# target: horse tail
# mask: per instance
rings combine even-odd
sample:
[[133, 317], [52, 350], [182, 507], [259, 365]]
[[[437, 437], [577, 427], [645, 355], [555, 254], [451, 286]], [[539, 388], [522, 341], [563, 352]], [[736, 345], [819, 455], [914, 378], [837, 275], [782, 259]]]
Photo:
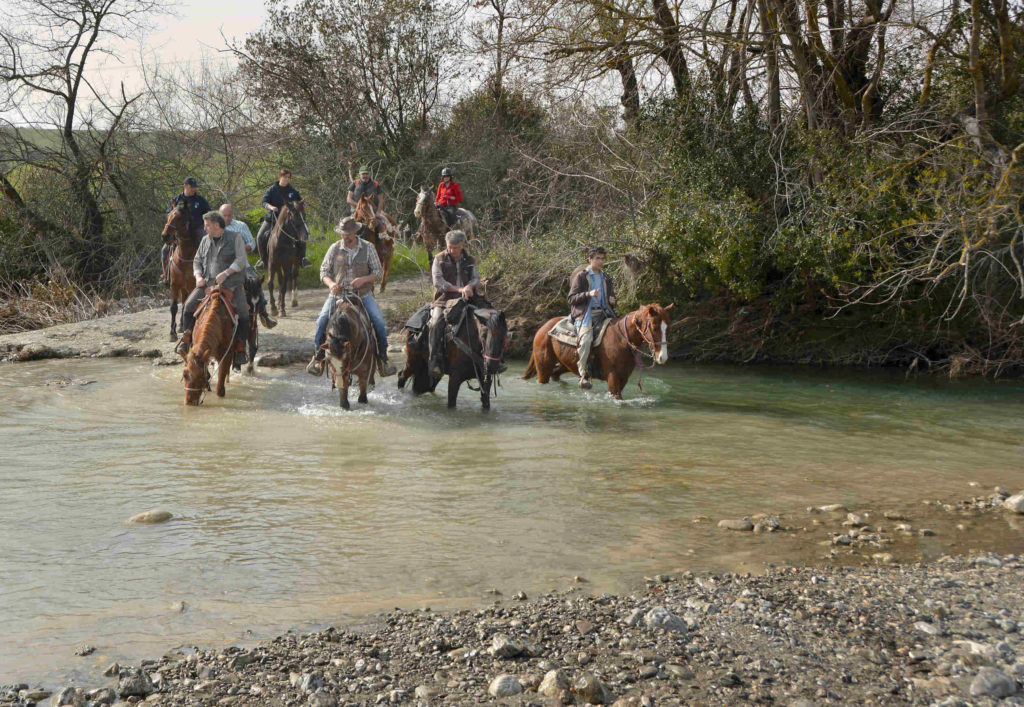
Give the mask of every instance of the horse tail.
[[531, 351], [531, 356], [529, 360], [528, 365], [522, 377], [523, 380], [527, 380], [537, 375], [536, 358], [536, 353]]

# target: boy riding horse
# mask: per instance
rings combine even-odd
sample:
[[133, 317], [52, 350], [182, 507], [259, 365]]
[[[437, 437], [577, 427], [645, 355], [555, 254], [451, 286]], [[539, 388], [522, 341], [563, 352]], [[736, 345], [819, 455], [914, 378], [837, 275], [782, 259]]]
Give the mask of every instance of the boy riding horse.
[[580, 269], [574, 273], [568, 297], [568, 302], [571, 308], [570, 318], [577, 328], [579, 333], [578, 345], [579, 359], [578, 369], [580, 374], [579, 387], [583, 389], [590, 389], [592, 385], [590, 380], [589, 359], [595, 335], [600, 331], [605, 319], [615, 317], [614, 307], [616, 300], [611, 280], [607, 274], [602, 271], [606, 256], [606, 249], [597, 245], [588, 252], [588, 267]]
[[[266, 211], [266, 215], [257, 235], [257, 247], [260, 259], [256, 267], [264, 267], [268, 261], [267, 252], [268, 243], [274, 223], [281, 210], [286, 204], [302, 201], [302, 197], [296, 188], [290, 185], [291, 171], [286, 168], [282, 168], [279, 173], [278, 181], [271, 185], [264, 194], [262, 205]], [[300, 239], [296, 244], [298, 251], [297, 255], [301, 260], [301, 267], [307, 267], [312, 265], [306, 256], [307, 242]]]
[[[182, 193], [173, 198], [167, 212], [168, 213], [180, 204], [184, 204], [188, 220], [188, 234], [194, 243], [199, 243], [203, 236], [203, 215], [212, 210], [207, 201], [197, 193], [197, 178], [189, 176], [184, 180]], [[169, 282], [168, 261], [173, 244], [166, 244], [161, 248], [162, 278], [163, 282]]]

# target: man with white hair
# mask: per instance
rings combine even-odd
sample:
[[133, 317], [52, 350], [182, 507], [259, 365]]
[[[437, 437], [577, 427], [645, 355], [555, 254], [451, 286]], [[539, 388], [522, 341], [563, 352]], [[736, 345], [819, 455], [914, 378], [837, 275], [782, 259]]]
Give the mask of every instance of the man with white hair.
[[[267, 312], [267, 301], [264, 294], [261, 281], [252, 266], [248, 265], [246, 270], [245, 287], [255, 301], [256, 305], [256, 310], [262, 324], [269, 329], [276, 327], [277, 323]], [[218, 209], [225, 222], [225, 231], [231, 234], [237, 233], [241, 235], [245, 243], [245, 250], [247, 254], [252, 253], [256, 246], [255, 241], [247, 224], [243, 221], [234, 218], [233, 206], [229, 203], [224, 203]]]
[[443, 319], [447, 302], [459, 298], [469, 301], [474, 298], [479, 281], [479, 275], [475, 260], [465, 249], [467, 238], [465, 233], [459, 229], [446, 233], [446, 249], [435, 256], [431, 268], [432, 280], [435, 290], [429, 326], [429, 351], [430, 373], [436, 380], [442, 377], [444, 369], [443, 361], [445, 352]]

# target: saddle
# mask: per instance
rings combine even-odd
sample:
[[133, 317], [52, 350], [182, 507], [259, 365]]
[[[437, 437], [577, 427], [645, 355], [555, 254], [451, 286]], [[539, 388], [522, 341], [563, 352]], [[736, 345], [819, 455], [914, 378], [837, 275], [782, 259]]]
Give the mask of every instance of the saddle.
[[231, 318], [233, 325], [237, 324], [237, 314], [233, 305], [233, 298], [223, 297], [223, 291], [218, 288], [207, 293], [204, 298], [194, 312], [194, 316], [197, 321], [202, 312], [215, 298], [221, 300], [224, 304]]
[[[578, 331], [570, 317], [566, 316], [556, 323], [549, 332], [549, 336], [562, 343], [575, 348], [578, 346]], [[600, 329], [594, 337], [593, 346], [596, 349], [600, 344], [606, 331], [613, 320], [609, 317], [604, 320]]]

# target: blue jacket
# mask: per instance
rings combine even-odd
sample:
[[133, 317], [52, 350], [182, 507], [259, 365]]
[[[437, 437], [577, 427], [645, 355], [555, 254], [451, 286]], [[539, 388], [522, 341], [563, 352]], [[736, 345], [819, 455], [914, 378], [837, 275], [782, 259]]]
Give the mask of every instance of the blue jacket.
[[197, 193], [189, 198], [183, 192], [173, 198], [167, 212], [168, 213], [180, 203], [185, 203], [188, 211], [190, 235], [194, 237], [205, 235], [205, 229], [203, 216], [211, 210], [209, 203], [202, 196]]
[[[266, 191], [262, 200], [263, 206], [272, 205], [279, 209], [289, 202], [302, 200], [301, 193], [290, 184], [286, 187], [281, 187], [279, 183], [275, 182]], [[271, 210], [267, 208], [267, 216], [271, 215]]]

